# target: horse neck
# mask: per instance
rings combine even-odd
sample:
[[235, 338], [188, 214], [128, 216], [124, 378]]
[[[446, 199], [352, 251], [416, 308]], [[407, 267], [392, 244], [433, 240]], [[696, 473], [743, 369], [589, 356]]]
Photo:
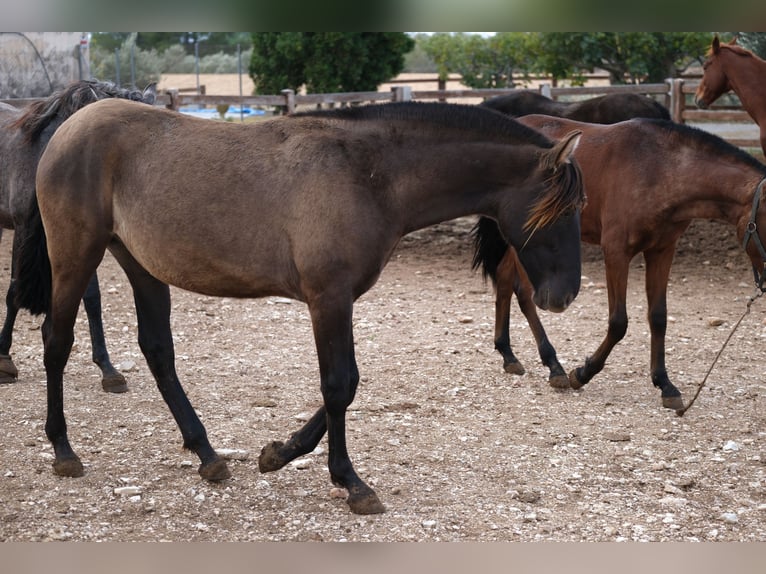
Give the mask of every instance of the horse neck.
[[695, 219], [712, 219], [738, 226], [749, 216], [754, 192], [759, 182], [766, 176], [766, 172], [757, 170], [752, 167], [732, 164], [717, 172], [715, 176], [707, 177], [703, 174], [699, 174], [689, 188], [693, 190], [690, 194], [680, 195], [676, 211], [676, 219], [687, 221]]
[[744, 56], [731, 52], [728, 57], [732, 60], [726, 69], [726, 74], [733, 91], [737, 94], [743, 106], [759, 125], [766, 123], [766, 82], [766, 61], [754, 56]]
[[[509, 193], [514, 194], [513, 200], [518, 202], [520, 218], [524, 217], [527, 210], [522, 207], [529, 200], [524, 181], [533, 169], [537, 168], [537, 159], [528, 145], [529, 150], [519, 151], [520, 146], [489, 146], [485, 143], [462, 144], [455, 142], [454, 144], [431, 146], [418, 146], [408, 154], [406, 167], [400, 170], [400, 178], [396, 185], [396, 202], [399, 207], [399, 213], [406, 233], [445, 221], [469, 215], [478, 214], [496, 217], [501, 201], [507, 198]], [[435, 170], [433, 161], [434, 157], [440, 158]]]

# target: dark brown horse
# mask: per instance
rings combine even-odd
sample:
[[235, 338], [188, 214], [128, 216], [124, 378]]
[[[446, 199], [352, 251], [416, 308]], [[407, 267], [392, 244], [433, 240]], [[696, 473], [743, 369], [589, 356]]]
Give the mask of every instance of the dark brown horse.
[[761, 203], [766, 167], [742, 150], [707, 132], [666, 121], [638, 119], [607, 126], [581, 123], [553, 117], [532, 115], [523, 117], [520, 121], [554, 138], [574, 129], [582, 130], [583, 134], [575, 155], [582, 169], [588, 201], [581, 218], [583, 242], [601, 246], [604, 255], [609, 310], [607, 336], [593, 355], [566, 376], [546, 335], [530, 296], [533, 291], [512, 248], [508, 248], [493, 221], [482, 217], [475, 229], [476, 251], [473, 263], [493, 279], [497, 287], [495, 341], [496, 349], [502, 354], [506, 371], [518, 374], [524, 372], [511, 349], [509, 338], [510, 299], [514, 292], [535, 336], [542, 361], [550, 370], [550, 384], [556, 387], [580, 388], [602, 370], [611, 351], [624, 336], [628, 325], [626, 297], [630, 261], [639, 253], [643, 254], [646, 266], [646, 287], [651, 343], [650, 369], [652, 383], [661, 390], [663, 406], [674, 409], [683, 408], [681, 394], [669, 379], [665, 363], [664, 341], [667, 321], [666, 294], [670, 270], [678, 239], [693, 219], [717, 219], [733, 225], [751, 260], [758, 281], [761, 285], [766, 252], [762, 249], [758, 230], [766, 228], [766, 207]]
[[[121, 98], [152, 104], [156, 96], [154, 84], [143, 91], [120, 88], [111, 83], [88, 80], [73, 83], [47, 97], [20, 109], [0, 102], [0, 229], [13, 229], [27, 219], [34, 201], [36, 168], [40, 156], [52, 135], [61, 124], [78, 109], [103, 98]], [[123, 392], [127, 390], [126, 379], [112, 365], [105, 343], [101, 314], [101, 301], [97, 276], [94, 274], [83, 299], [89, 323], [92, 345], [92, 358], [102, 371], [102, 389], [111, 392]], [[15, 302], [16, 285], [13, 276], [18, 253], [19, 234], [15, 234], [12, 253], [12, 275], [6, 299], [6, 316], [0, 336], [0, 383], [8, 383], [17, 380], [18, 371], [10, 355], [14, 326], [19, 308]]]
[[512, 117], [519, 117], [532, 114], [541, 114], [567, 118], [579, 121], [603, 124], [611, 124], [637, 117], [664, 119], [670, 120], [670, 114], [666, 108], [650, 97], [632, 93], [614, 93], [572, 102], [559, 102], [531, 90], [520, 90], [509, 94], [491, 98], [478, 105], [499, 111]]
[[31, 220], [18, 280], [26, 309], [47, 313], [43, 326], [48, 392], [46, 432], [55, 450], [55, 473], [79, 477], [84, 468], [69, 444], [62, 405], [63, 371], [69, 355], [78, 299], [108, 248], [132, 282], [138, 318], [139, 345], [182, 434], [184, 446], [199, 455], [201, 477], [215, 481], [229, 478], [229, 469], [213, 448], [175, 373], [168, 283], [203, 294], [233, 297], [286, 296], [308, 304], [315, 337], [324, 406], [285, 443], [275, 441], [264, 448], [258, 461], [261, 472], [277, 470], [297, 457], [312, 451], [327, 431], [329, 443], [329, 469], [332, 482], [349, 490], [348, 504], [354, 513], [373, 513], [385, 510], [375, 493], [354, 471], [345, 443], [345, 413], [356, 392], [359, 377], [352, 334], [352, 303], [374, 284], [402, 235], [441, 221], [476, 213], [495, 219], [510, 243], [518, 248], [541, 307], [561, 311], [574, 299], [580, 284], [579, 212], [584, 198], [578, 166], [568, 158], [577, 140], [576, 131], [557, 143], [506, 116], [474, 106], [403, 103], [303, 114], [247, 125], [212, 122], [113, 99], [88, 106], [68, 120], [52, 138], [37, 168], [37, 196], [42, 223]]
[[720, 43], [719, 37], [715, 35], [703, 67], [703, 76], [695, 94], [695, 104], [704, 110], [727, 91], [734, 91], [740, 99], [742, 106], [760, 128], [760, 142], [763, 151], [766, 155], [766, 62], [751, 52], [736, 44], [736, 39], [728, 43]]

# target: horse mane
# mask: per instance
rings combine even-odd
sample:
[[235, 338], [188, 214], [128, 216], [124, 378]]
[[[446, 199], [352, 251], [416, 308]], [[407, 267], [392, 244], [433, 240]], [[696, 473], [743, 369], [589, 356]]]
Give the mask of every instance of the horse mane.
[[[737, 44], [727, 43], [721, 43], [719, 47], [721, 49], [727, 49], [736, 54], [741, 56], [750, 57], [756, 57], [754, 53], [741, 46]], [[713, 56], [713, 50], [712, 46], [708, 49], [707, 56]]]
[[[527, 219], [523, 227], [524, 231], [534, 231], [552, 224], [556, 219], [583, 208], [586, 200], [582, 180], [582, 176], [579, 166], [575, 160], [571, 158], [570, 162], [562, 162], [555, 170], [546, 183], [548, 191], [531, 206]], [[552, 169], [553, 158], [547, 158], [544, 167], [548, 169]]]
[[142, 90], [135, 90], [118, 87], [115, 83], [92, 80], [80, 80], [72, 83], [62, 89], [55, 91], [48, 98], [34, 102], [25, 108], [24, 113], [10, 126], [20, 130], [28, 141], [32, 142], [36, 141], [47, 127], [55, 122], [59, 125], [78, 110], [83, 107], [100, 99], [116, 97], [140, 102], [153, 103], [153, 96], [149, 102]]
[[490, 138], [522, 140], [547, 149], [555, 144], [544, 135], [516, 121], [512, 118], [500, 112], [483, 106], [445, 103], [408, 101], [382, 104], [374, 104], [326, 110], [315, 110], [296, 113], [291, 117], [318, 117], [352, 121], [376, 120], [397, 121], [425, 121], [434, 122], [446, 128], [472, 131], [485, 139]]
[[651, 126], [653, 125], [657, 128], [683, 141], [684, 144], [693, 146], [699, 149], [707, 149], [712, 151], [717, 155], [725, 155], [735, 161], [745, 164], [766, 174], [766, 165], [759, 161], [749, 153], [714, 134], [699, 128], [666, 120], [650, 118], [637, 118], [631, 121]]

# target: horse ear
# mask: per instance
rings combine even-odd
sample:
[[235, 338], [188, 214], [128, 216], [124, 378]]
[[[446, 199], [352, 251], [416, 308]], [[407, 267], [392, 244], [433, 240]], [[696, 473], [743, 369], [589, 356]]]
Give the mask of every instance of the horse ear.
[[144, 102], [151, 104], [155, 102], [157, 95], [157, 82], [153, 82], [146, 86], [146, 87], [143, 91], [144, 98]]
[[563, 163], [571, 163], [571, 157], [575, 150], [579, 142], [582, 132], [581, 130], [574, 130], [563, 137], [551, 150], [551, 156], [554, 160], [553, 165], [557, 166]]
[[719, 37], [715, 34], [712, 44], [712, 51], [715, 55], [719, 52], [720, 48], [720, 42]]

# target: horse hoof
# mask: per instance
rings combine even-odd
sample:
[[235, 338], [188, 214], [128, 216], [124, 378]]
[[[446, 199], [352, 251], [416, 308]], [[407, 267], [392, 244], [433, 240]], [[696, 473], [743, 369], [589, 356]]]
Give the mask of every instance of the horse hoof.
[[671, 409], [676, 411], [680, 411], [684, 409], [684, 404], [683, 400], [681, 396], [674, 396], [672, 397], [662, 397], [662, 405], [664, 408]]
[[225, 461], [225, 460], [219, 458], [210, 463], [200, 465], [198, 472], [202, 478], [211, 482], [219, 482], [231, 478], [231, 474]]
[[505, 363], [503, 367], [505, 372], [509, 374], [516, 375], [520, 376], [525, 374], [526, 371], [524, 367], [520, 362], [516, 361], [517, 362], [509, 362]]
[[554, 388], [559, 389], [568, 389], [572, 386], [569, 378], [565, 375], [558, 375], [549, 377], [549, 385]]
[[276, 441], [264, 446], [258, 459], [259, 471], [263, 473], [275, 471], [281, 469], [286, 463], [286, 462], [279, 453], [283, 447], [284, 443]]
[[576, 369], [573, 369], [569, 374], [568, 381], [569, 379], [569, 386], [573, 389], [577, 390], [583, 387], [585, 385], [578, 378], [576, 373]]
[[5, 383], [11, 383], [16, 381], [18, 376], [18, 371], [13, 361], [9, 355], [0, 355], [0, 384]]
[[386, 509], [374, 492], [369, 492], [367, 493], [359, 495], [350, 494], [346, 500], [352, 513], [363, 515], [384, 513]]
[[105, 375], [102, 379], [102, 387], [105, 392], [114, 393], [123, 393], [128, 391], [127, 381], [124, 376], [119, 373], [109, 375]]
[[0, 373], [0, 384], [11, 384], [17, 382], [17, 377], [8, 375], [8, 374], [1, 372]]
[[84, 468], [79, 458], [75, 457], [74, 458], [56, 459], [53, 464], [53, 470], [56, 475], [74, 478], [84, 476]]

